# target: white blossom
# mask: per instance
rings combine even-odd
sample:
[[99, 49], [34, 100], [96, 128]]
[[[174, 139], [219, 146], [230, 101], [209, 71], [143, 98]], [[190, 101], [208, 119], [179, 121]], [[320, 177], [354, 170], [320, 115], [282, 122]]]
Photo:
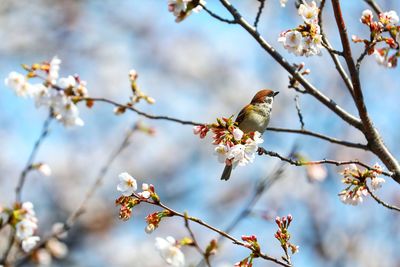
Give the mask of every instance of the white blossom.
[[254, 141], [256, 144], [260, 144], [264, 142], [264, 141], [261, 136], [262, 136], [260, 132], [256, 131], [255, 133], [254, 131], [254, 135], [253, 137]]
[[185, 260], [184, 254], [182, 252], [177, 246], [174, 238], [170, 236], [169, 236], [165, 239], [158, 237], [157, 236], [156, 241], [155, 246], [157, 250], [159, 250], [161, 256], [166, 262], [168, 264], [174, 267], [179, 267], [184, 266]]
[[168, 3], [168, 10], [173, 13], [176, 17], [180, 16], [182, 12], [185, 12], [187, 7], [187, 2], [189, 1], [181, 0], [169, 0]]
[[76, 80], [73, 76], [69, 75], [69, 76], [65, 78], [65, 77], [59, 79], [57, 83], [59, 87], [64, 88], [62, 89], [72, 88], [76, 86]]
[[54, 85], [57, 84], [57, 80], [59, 77], [59, 72], [61, 61], [56, 55], [50, 62], [49, 70], [48, 79], [49, 82]]
[[68, 102], [68, 100], [66, 96], [63, 91], [54, 90], [50, 90], [50, 96], [49, 94], [50, 102], [50, 106], [53, 110], [53, 114], [54, 113], [56, 117], [60, 114], [65, 106]]
[[50, 176], [52, 172], [51, 169], [49, 165], [44, 163], [39, 164], [36, 168], [37, 170], [45, 176]]
[[360, 21], [363, 23], [366, 22], [371, 22], [373, 18], [373, 12], [371, 10], [367, 9], [363, 11], [362, 14]]
[[381, 188], [383, 184], [384, 182], [385, 184], [385, 179], [381, 177], [376, 177], [371, 179], [371, 186], [373, 190], [376, 190]]
[[51, 103], [50, 92], [49, 94], [49, 89], [42, 84], [36, 84], [34, 85], [33, 85], [35, 89], [34, 90], [34, 96], [35, 106], [38, 108], [42, 106], [47, 107], [49, 107]]
[[79, 117], [79, 111], [77, 107], [73, 102], [69, 100], [59, 111], [58, 117], [57, 115], [56, 117], [57, 119], [65, 125], [63, 126], [83, 126], [84, 124], [83, 120]]
[[238, 128], [235, 128], [233, 131], [233, 135], [235, 140], [240, 141], [242, 138], [244, 133], [243, 132], [243, 131]]
[[[169, 0], [168, 3], [168, 9], [170, 13], [171, 11], [176, 18], [175, 22], [180, 22], [188, 16], [189, 16], [192, 11], [197, 12], [201, 11], [202, 10], [202, 6], [198, 5], [194, 8], [190, 10], [188, 10], [188, 4], [194, 0]], [[201, 0], [200, 0], [200, 4], [205, 5], [207, 1]]]
[[23, 75], [19, 73], [13, 71], [13, 72], [9, 73], [8, 77], [4, 80], [6, 86], [10, 87], [15, 93], [17, 96], [24, 97], [30, 97], [34, 94], [34, 90], [33, 86], [29, 83], [28, 84], [27, 78]]
[[318, 16], [319, 10], [315, 1], [313, 1], [309, 4], [301, 4], [298, 10], [299, 15], [302, 16], [302, 17], [305, 22], [310, 24], [315, 22], [318, 18]]
[[33, 203], [28, 201], [29, 202], [24, 202], [22, 205], [22, 210], [23, 208], [26, 212], [26, 213], [25, 217], [26, 215], [33, 216], [33, 218], [36, 214], [34, 210], [34, 206]]
[[149, 190], [150, 187], [149, 186], [147, 183], [143, 183], [142, 185], [142, 189], [143, 191], [137, 194], [141, 197], [145, 199], [146, 199], [150, 198], [151, 194], [151, 192]]
[[362, 12], [362, 17], [371, 17], [372, 19], [373, 15], [373, 12], [371, 10], [367, 9]]
[[22, 240], [22, 249], [26, 252], [28, 252], [32, 250], [40, 240], [40, 237], [36, 236], [31, 236]]
[[368, 195], [368, 191], [364, 188], [359, 188], [355, 191], [354, 190], [350, 191], [344, 191], [339, 194], [340, 196], [340, 200], [345, 204], [353, 205], [354, 206], [362, 203], [363, 201], [363, 196], [367, 196]]
[[75, 89], [73, 90], [75, 94], [83, 97], [87, 97], [88, 95], [87, 82], [82, 80], [80, 80], [78, 85], [72, 89]]
[[117, 190], [121, 192], [123, 196], [131, 196], [137, 189], [137, 183], [135, 179], [125, 171], [118, 176], [119, 180], [119, 182], [117, 186]]
[[282, 33], [278, 39], [278, 42], [282, 43], [285, 49], [287, 49], [289, 52], [299, 56], [300, 54], [301, 56], [302, 48], [302, 43], [303, 43], [302, 39], [303, 39], [302, 35], [299, 31], [293, 30], [295, 31], [289, 31]]
[[152, 233], [155, 229], [155, 226], [152, 224], [148, 224], [145, 228], [145, 232], [148, 234]]
[[21, 240], [25, 239], [32, 236], [37, 228], [37, 224], [30, 220], [26, 219], [24, 219], [17, 223], [15, 227], [16, 227], [16, 236]]
[[228, 159], [232, 161], [233, 168], [234, 167], [238, 166], [236, 165], [243, 166], [244, 166], [254, 161], [255, 155], [256, 152], [258, 147], [256, 143], [254, 141], [250, 141], [244, 145], [242, 144], [238, 144], [232, 147], [229, 152], [227, 158]]
[[215, 147], [215, 153], [218, 157], [218, 161], [221, 163], [225, 163], [230, 149], [227, 145], [221, 144], [220, 144]]
[[379, 16], [381, 16], [381, 20], [386, 24], [393, 26], [398, 23], [399, 23], [399, 17], [396, 12], [397, 11], [392, 10], [391, 11], [385, 12], [384, 13]]

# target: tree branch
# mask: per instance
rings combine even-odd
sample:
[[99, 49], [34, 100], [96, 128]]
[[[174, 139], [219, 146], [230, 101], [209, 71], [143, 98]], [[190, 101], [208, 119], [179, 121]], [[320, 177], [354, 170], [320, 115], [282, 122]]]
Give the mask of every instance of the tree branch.
[[[159, 116], [148, 114], [137, 109], [137, 108], [130, 106], [121, 104], [114, 101], [103, 98], [82, 98], [78, 101], [86, 101], [103, 102], [111, 104], [117, 107], [125, 108], [134, 112], [140, 115], [150, 119], [162, 120], [166, 120], [178, 123], [185, 125], [192, 125], [194, 126], [199, 125], [203, 125], [204, 123], [183, 120], [166, 116]], [[311, 136], [337, 144], [342, 145], [349, 147], [357, 148], [365, 150], [369, 150], [368, 146], [363, 144], [350, 142], [323, 135], [321, 134], [306, 130], [301, 130], [289, 129], [273, 127], [268, 127], [267, 130], [271, 131], [293, 133], [307, 135]]]
[[381, 12], [382, 14], [382, 10], [377, 3], [373, 0], [364, 0], [364, 2], [366, 2], [376, 13], [378, 16]]
[[398, 162], [385, 145], [379, 133], [375, 128], [368, 114], [364, 100], [358, 71], [355, 63], [353, 59], [349, 40], [347, 34], [347, 29], [342, 14], [339, 0], [332, 0], [333, 9], [343, 48], [345, 60], [350, 73], [353, 86], [354, 100], [357, 109], [362, 122], [362, 127], [361, 129], [368, 141], [370, 149], [376, 154], [389, 170], [396, 174], [392, 176], [396, 182], [400, 183], [400, 166]]
[[336, 144], [354, 148], [362, 149], [368, 151], [369, 151], [368, 145], [364, 144], [358, 143], [349, 142], [344, 140], [341, 140], [321, 134], [314, 132], [302, 129], [297, 130], [295, 129], [280, 128], [272, 127], [268, 127], [267, 130], [270, 131], [280, 132], [293, 133], [311, 136]]
[[[282, 156], [276, 152], [265, 150], [265, 149], [261, 147], [260, 146], [258, 151], [259, 155], [263, 155], [264, 154], [269, 156], [278, 158], [283, 161], [287, 162], [292, 165], [299, 166], [311, 165], [324, 164], [329, 164], [338, 166], [343, 165], [355, 164], [363, 167], [368, 169], [369, 170], [376, 170], [375, 168], [359, 161], [359, 160], [338, 161], [334, 160], [325, 159], [316, 161], [303, 161], [290, 158], [285, 158], [287, 157]], [[389, 177], [393, 177], [393, 173], [387, 172], [382, 172], [382, 174]]]
[[108, 99], [102, 98], [96, 98], [89, 97], [85, 98], [81, 98], [77, 101], [86, 101], [103, 102], [111, 104], [117, 107], [124, 108], [133, 111], [139, 115], [143, 116], [150, 119], [161, 120], [166, 120], [178, 123], [185, 125], [191, 125], [195, 126], [197, 125], [201, 125], [201, 123], [191, 121], [187, 121], [174, 118], [166, 116], [161, 116], [151, 115], [141, 111], [134, 107], [129, 105], [124, 105]]
[[134, 193], [134, 196], [142, 201], [162, 208], [169, 211], [172, 216], [176, 216], [180, 217], [184, 219], [187, 218], [187, 220], [192, 221], [219, 234], [220, 235], [232, 241], [233, 243], [249, 249], [257, 256], [269, 261], [271, 261], [279, 265], [287, 267], [291, 267], [291, 265], [276, 258], [272, 257], [267, 254], [258, 251], [249, 246], [243, 242], [239, 240], [225, 232], [208, 224], [205, 222], [195, 217], [189, 216], [186, 215], [178, 212], [168, 207], [162, 203], [160, 202], [155, 202], [148, 200], [144, 200]]
[[259, 21], [262, 14], [263, 9], [265, 5], [265, 1], [267, 0], [258, 0], [260, 3], [257, 14], [255, 18], [255, 20], [253, 24], [256, 29], [258, 26]]
[[295, 105], [299, 119], [300, 125], [301, 125], [301, 129], [303, 130], [305, 125], [304, 122], [303, 116], [301, 110], [299, 102], [299, 97], [297, 94], [294, 99], [295, 103]]
[[218, 20], [225, 23], [231, 24], [235, 24], [237, 23], [234, 19], [232, 20], [226, 19], [220, 16], [213, 12], [204, 5], [201, 3], [198, 4], [209, 14], [209, 15]]
[[187, 213], [184, 213], [185, 217], [184, 216], [185, 226], [188, 231], [193, 242], [193, 245], [199, 253], [200, 254], [202, 255], [205, 262], [208, 267], [211, 267], [208, 256], [206, 254], [200, 247], [193, 232], [190, 227], [189, 222], [189, 220], [187, 216]]
[[340, 62], [338, 55], [343, 56], [343, 52], [340, 52], [340, 54], [336, 53], [335, 52], [332, 47], [323, 29], [323, 22], [322, 18], [323, 10], [325, 6], [326, 0], [322, 0], [320, 5], [319, 8], [320, 10], [318, 16], [318, 25], [319, 23], [322, 39], [322, 43], [323, 45], [327, 50], [330, 56], [333, 61], [338, 72], [345, 84], [351, 96], [354, 98], [353, 89], [353, 87], [351, 81], [343, 67], [341, 63]]
[[375, 201], [381, 205], [389, 209], [394, 210], [400, 212], [400, 208], [396, 206], [392, 205], [389, 204], [380, 199], [379, 197], [374, 194], [370, 188], [366, 185], [366, 188], [368, 192]]
[[265, 51], [269, 54], [284, 68], [304, 87], [307, 92], [312, 95], [346, 122], [360, 130], [362, 129], [362, 124], [359, 118], [357, 118], [349, 113], [341, 107], [337, 105], [334, 101], [326, 96], [304, 78], [304, 76], [297, 72], [295, 68], [272, 47], [260, 34], [255, 28], [246, 21], [232, 4], [227, 0], [219, 0], [225, 7], [233, 16], [236, 20], [238, 24], [248, 32], [260, 45]]
[[43, 141], [46, 137], [48, 135], [49, 129], [50, 124], [53, 118], [51, 110], [50, 113], [48, 117], [45, 121], [42, 127], [41, 133], [39, 137], [35, 143], [27, 162], [25, 166], [25, 167], [21, 173], [15, 190], [16, 196], [16, 202], [21, 202], [21, 192], [25, 182], [26, 178], [27, 175], [30, 170], [32, 170], [32, 164], [33, 164], [38, 151]]

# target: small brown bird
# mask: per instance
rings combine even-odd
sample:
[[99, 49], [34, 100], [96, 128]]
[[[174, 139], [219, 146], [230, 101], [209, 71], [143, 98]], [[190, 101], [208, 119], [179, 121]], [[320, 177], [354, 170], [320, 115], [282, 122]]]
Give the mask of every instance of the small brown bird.
[[[275, 92], [268, 89], [258, 91], [249, 104], [244, 107], [237, 116], [236, 121], [238, 123], [238, 127], [245, 133], [253, 132], [257, 131], [262, 134], [266, 129], [269, 123], [273, 104], [274, 98], [279, 92]], [[221, 180], [228, 180], [230, 177], [232, 169], [232, 165], [226, 165], [222, 174]]]

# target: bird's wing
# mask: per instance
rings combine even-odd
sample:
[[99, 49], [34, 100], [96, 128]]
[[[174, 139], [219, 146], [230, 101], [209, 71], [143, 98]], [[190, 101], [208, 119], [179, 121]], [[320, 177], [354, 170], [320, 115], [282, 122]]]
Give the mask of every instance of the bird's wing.
[[250, 104], [249, 104], [245, 106], [239, 113], [236, 119], [236, 122], [239, 124], [243, 121], [245, 116], [246, 110]]

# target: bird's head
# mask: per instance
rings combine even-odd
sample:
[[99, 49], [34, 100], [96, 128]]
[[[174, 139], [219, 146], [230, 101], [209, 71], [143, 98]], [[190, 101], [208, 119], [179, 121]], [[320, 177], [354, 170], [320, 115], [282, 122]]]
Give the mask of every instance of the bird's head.
[[263, 89], [256, 93], [251, 102], [251, 104], [259, 104], [263, 103], [272, 104], [273, 102], [274, 97], [279, 93], [278, 91], [274, 91], [267, 89]]

